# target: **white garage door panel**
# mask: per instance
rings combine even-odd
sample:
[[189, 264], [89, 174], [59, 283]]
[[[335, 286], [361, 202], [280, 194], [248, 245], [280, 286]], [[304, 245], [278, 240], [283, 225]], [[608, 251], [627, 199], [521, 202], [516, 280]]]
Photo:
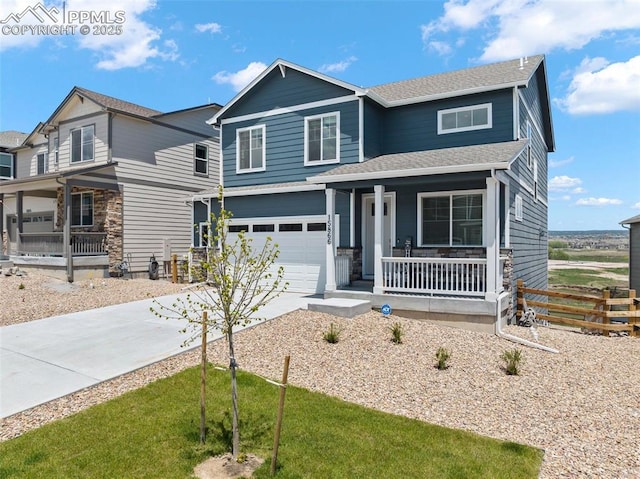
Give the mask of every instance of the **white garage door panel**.
[[[263, 233], [246, 233], [246, 237], [251, 238], [254, 251], [262, 250], [267, 237], [271, 237], [274, 243], [277, 243], [280, 253], [274, 268], [283, 266], [285, 279], [289, 284], [288, 290], [298, 292], [323, 293], [326, 281], [326, 268], [325, 259], [327, 235], [325, 231], [312, 231], [278, 232], [278, 222], [275, 222], [275, 232]], [[296, 218], [286, 218], [282, 223], [294, 223]], [[235, 241], [237, 234], [229, 233], [229, 241]], [[237, 222], [245, 225], [247, 220], [241, 219]]]

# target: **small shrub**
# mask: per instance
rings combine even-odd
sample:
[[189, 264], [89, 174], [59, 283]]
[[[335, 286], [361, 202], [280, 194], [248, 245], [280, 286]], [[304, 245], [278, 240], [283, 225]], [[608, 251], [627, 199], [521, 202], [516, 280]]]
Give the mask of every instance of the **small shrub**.
[[502, 353], [501, 357], [505, 362], [505, 370], [508, 375], [520, 375], [520, 367], [523, 360], [522, 355], [522, 350], [515, 348], [512, 350], [507, 350]]
[[439, 347], [436, 353], [437, 363], [437, 369], [444, 370], [449, 368], [448, 360], [450, 359], [451, 354], [448, 350], [443, 347]]
[[389, 331], [390, 329], [392, 335], [391, 340], [394, 344], [401, 344], [402, 342], [402, 338], [404, 334], [404, 330], [402, 324], [398, 322], [394, 322], [389, 328]]
[[342, 330], [339, 328], [332, 322], [328, 330], [323, 333], [323, 339], [330, 344], [334, 344], [338, 342]]
[[19, 290], [21, 290], [25, 289], [25, 285], [22, 283], [20, 283], [18, 287]]

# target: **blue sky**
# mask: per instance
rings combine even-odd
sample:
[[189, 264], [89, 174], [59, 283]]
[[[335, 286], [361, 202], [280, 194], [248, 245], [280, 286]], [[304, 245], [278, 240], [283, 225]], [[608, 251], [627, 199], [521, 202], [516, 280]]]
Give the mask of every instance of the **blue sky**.
[[[640, 214], [640, 0], [617, 1], [565, 0], [335, 1], [273, 1], [69, 0], [65, 2], [44, 0], [43, 5], [53, 18], [39, 21], [30, 13], [20, 19], [20, 25], [52, 26], [56, 18], [51, 8], [78, 15], [68, 23], [77, 26], [73, 32], [1, 30], [0, 39], [0, 130], [32, 131], [39, 121], [45, 121], [75, 85], [166, 112], [212, 102], [224, 104], [278, 57], [363, 87], [539, 53], [546, 55], [557, 151], [549, 155], [549, 230], [619, 229], [619, 221]], [[3, 0], [0, 6], [0, 21], [38, 6], [37, 0]], [[94, 12], [94, 16], [81, 23], [80, 15]], [[80, 26], [90, 26], [88, 34], [79, 33]]]

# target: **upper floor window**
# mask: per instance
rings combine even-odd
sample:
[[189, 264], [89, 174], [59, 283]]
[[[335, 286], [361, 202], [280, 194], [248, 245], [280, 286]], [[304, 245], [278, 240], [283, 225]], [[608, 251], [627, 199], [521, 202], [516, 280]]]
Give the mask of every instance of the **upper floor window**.
[[483, 242], [483, 208], [484, 198], [481, 192], [469, 192], [458, 194], [418, 194], [418, 211], [419, 225], [418, 238], [420, 246], [481, 246]]
[[71, 193], [71, 226], [76, 227], [80, 227], [93, 226], [94, 197], [93, 192], [84, 192], [80, 193]]
[[266, 154], [265, 143], [265, 125], [240, 129], [237, 130], [237, 158], [236, 171], [240, 173], [260, 171], [265, 171], [265, 158]]
[[94, 125], [90, 125], [76, 129], [71, 130], [71, 163], [95, 160], [94, 159]]
[[53, 140], [53, 150], [54, 160], [53, 158], [54, 165], [54, 169], [56, 169], [57, 171], [59, 160], [58, 152], [59, 150], [59, 137], [55, 137]]
[[523, 219], [523, 201], [522, 197], [518, 194], [516, 194], [515, 199], [515, 220], [520, 221], [524, 220]]
[[200, 144], [196, 144], [194, 151], [194, 172], [199, 175], [208, 176], [208, 157], [209, 159], [208, 150], [208, 146]]
[[13, 155], [8, 153], [0, 153], [0, 179], [13, 179], [14, 175], [13, 168]]
[[327, 114], [309, 117], [305, 118], [305, 157], [304, 161], [305, 165], [311, 165], [325, 163], [339, 163], [339, 112]]
[[46, 153], [40, 153], [38, 154], [37, 155], [37, 174], [40, 175], [45, 173], [48, 171], [47, 164], [47, 157]]
[[487, 103], [478, 105], [442, 110], [438, 111], [438, 134], [443, 134], [483, 129], [492, 128], [492, 103]]
[[527, 151], [527, 165], [530, 169], [531, 168], [533, 163], [532, 152], [532, 127], [530, 121], [527, 121], [526, 128], [526, 132], [528, 141], [527, 146], [526, 153]]

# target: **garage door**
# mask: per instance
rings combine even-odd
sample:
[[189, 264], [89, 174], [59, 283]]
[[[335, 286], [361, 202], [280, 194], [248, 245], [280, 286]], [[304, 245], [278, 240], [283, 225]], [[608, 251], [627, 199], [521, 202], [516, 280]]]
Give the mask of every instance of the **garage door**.
[[315, 293], [323, 293], [326, 281], [326, 266], [325, 259], [327, 235], [325, 216], [307, 216], [303, 217], [295, 217], [232, 219], [229, 226], [229, 240], [235, 241], [238, 231], [245, 231], [247, 237], [252, 238], [252, 245], [255, 251], [259, 251], [264, 245], [268, 236], [278, 245], [280, 253], [275, 268], [283, 265], [285, 280], [289, 282], [288, 291]]

